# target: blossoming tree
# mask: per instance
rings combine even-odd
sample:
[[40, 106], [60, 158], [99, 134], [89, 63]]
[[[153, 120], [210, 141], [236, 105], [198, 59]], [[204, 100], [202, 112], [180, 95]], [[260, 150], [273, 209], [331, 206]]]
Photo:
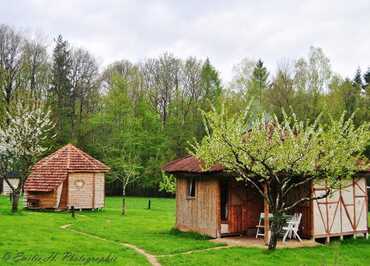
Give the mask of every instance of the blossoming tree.
[[268, 119], [267, 114], [261, 114], [254, 119], [249, 109], [244, 113], [229, 117], [224, 111], [218, 112], [214, 111], [204, 114], [206, 130], [207, 134], [201, 142], [196, 142], [193, 146], [193, 155], [203, 160], [207, 168], [216, 163], [221, 163], [227, 170], [237, 174], [239, 180], [245, 181], [245, 185], [251, 185], [257, 190], [268, 204], [270, 211], [273, 215], [269, 245], [269, 249], [275, 249], [278, 237], [285, 222], [285, 214], [303, 202], [317, 199], [308, 194], [292, 201], [291, 196], [294, 191], [307, 185], [311, 182], [318, 182], [322, 181], [327, 183], [327, 191], [320, 198], [327, 197], [333, 189], [344, 179], [351, 178], [359, 169], [358, 161], [363, 161], [362, 155], [370, 139], [369, 124], [364, 124], [356, 128], [351, 119], [345, 120], [344, 115], [338, 120], [332, 119], [328, 125], [320, 124], [320, 118], [311, 123], [307, 122], [297, 121], [295, 115], [285, 115], [281, 122], [274, 116]]
[[[52, 131], [54, 125], [50, 117], [50, 111], [46, 110], [43, 106], [35, 102], [31, 103], [19, 102], [12, 111], [8, 112], [5, 120], [0, 126], [0, 175], [7, 183], [12, 191], [11, 195], [12, 207], [13, 212], [17, 211], [19, 199], [23, 186], [25, 180], [28, 175], [30, 168], [37, 158], [47, 150], [47, 145], [48, 141], [52, 136]], [[6, 174], [12, 170], [18, 173], [20, 182], [15, 187], [8, 179]]]

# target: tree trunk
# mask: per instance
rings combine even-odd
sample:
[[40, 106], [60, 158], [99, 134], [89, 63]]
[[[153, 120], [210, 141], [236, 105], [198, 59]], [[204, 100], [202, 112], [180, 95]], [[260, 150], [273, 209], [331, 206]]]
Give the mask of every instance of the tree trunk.
[[125, 200], [125, 196], [123, 196], [122, 201], [122, 215], [125, 215], [126, 213], [126, 207]]
[[277, 245], [277, 242], [283, 226], [285, 222], [285, 219], [283, 214], [278, 212], [274, 212], [273, 214], [271, 228], [271, 233], [268, 248], [270, 250], [275, 250]]
[[268, 248], [269, 250], [273, 250], [276, 249], [278, 237], [279, 235], [276, 228], [276, 225], [274, 225], [274, 222], [271, 227], [271, 233], [269, 241]]
[[20, 194], [18, 191], [14, 191], [14, 193], [13, 191], [11, 195], [12, 203], [12, 211], [13, 213], [18, 211], [18, 207]]
[[126, 214], [126, 210], [125, 195], [125, 187], [123, 187], [122, 194], [122, 215], [125, 215]]

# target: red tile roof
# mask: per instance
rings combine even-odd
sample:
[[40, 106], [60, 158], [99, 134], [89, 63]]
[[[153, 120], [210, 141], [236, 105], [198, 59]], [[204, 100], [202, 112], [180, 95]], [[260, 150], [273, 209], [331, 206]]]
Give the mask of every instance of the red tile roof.
[[55, 152], [36, 163], [32, 168], [31, 172], [26, 181], [24, 187], [24, 191], [40, 191], [47, 192], [55, 189], [68, 177], [68, 173], [79, 172], [106, 172], [111, 169], [107, 166], [71, 144], [68, 144]]
[[213, 166], [206, 170], [202, 169], [203, 164], [200, 160], [193, 156], [189, 155], [189, 156], [169, 162], [162, 167], [162, 170], [168, 173], [184, 172], [195, 173], [204, 173], [221, 172], [225, 169], [224, 168], [221, 164], [217, 164]]
[[[210, 173], [221, 172], [225, 170], [223, 166], [220, 164], [216, 164], [211, 167], [207, 170], [202, 169], [203, 164], [200, 160], [193, 156], [189, 155], [189, 156], [168, 162], [161, 168], [164, 172], [169, 173], [195, 173], [199, 174], [204, 173]], [[358, 164], [363, 166], [367, 164], [366, 163], [362, 161], [362, 162]], [[369, 172], [370, 174], [370, 169], [366, 170], [359, 171], [362, 172]]]

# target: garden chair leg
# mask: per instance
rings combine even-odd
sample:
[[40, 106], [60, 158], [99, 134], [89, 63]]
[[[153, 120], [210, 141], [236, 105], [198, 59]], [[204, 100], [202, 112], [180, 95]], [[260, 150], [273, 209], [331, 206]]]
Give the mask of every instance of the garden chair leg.
[[286, 239], [288, 235], [289, 233], [290, 235], [291, 229], [289, 228], [284, 235], [283, 239], [283, 243], [287, 242], [286, 241]]
[[295, 236], [295, 238], [296, 236], [301, 243], [302, 241], [302, 240], [296, 231], [293, 231], [293, 232]]

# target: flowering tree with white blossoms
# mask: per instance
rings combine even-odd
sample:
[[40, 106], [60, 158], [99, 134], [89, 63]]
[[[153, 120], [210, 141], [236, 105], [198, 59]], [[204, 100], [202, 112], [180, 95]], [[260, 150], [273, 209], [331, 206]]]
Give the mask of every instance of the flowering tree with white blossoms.
[[327, 192], [315, 199], [326, 198], [331, 192], [342, 180], [350, 178], [365, 166], [358, 163], [367, 161], [363, 157], [363, 153], [370, 140], [370, 128], [368, 122], [356, 128], [351, 118], [345, 121], [344, 115], [338, 120], [332, 119], [329, 124], [323, 125], [318, 117], [313, 123], [298, 121], [294, 115], [284, 114], [282, 121], [275, 116], [268, 119], [266, 114], [262, 114], [254, 118], [249, 109], [245, 113], [228, 116], [224, 111], [218, 112], [214, 111], [204, 114], [207, 135], [202, 140], [193, 145], [193, 155], [203, 160], [207, 168], [217, 163], [222, 164], [225, 168], [238, 176], [237, 180], [255, 188], [269, 205], [270, 212], [273, 214], [269, 249], [275, 249], [279, 234], [285, 221], [285, 214], [300, 204], [314, 199], [309, 193], [303, 194], [298, 198], [294, 194], [298, 189], [303, 189], [312, 182], [327, 182]]
[[[50, 111], [45, 109], [42, 105], [36, 102], [31, 103], [19, 102], [14, 109], [8, 112], [5, 120], [0, 126], [0, 175], [8, 184], [12, 191], [11, 197], [12, 203], [12, 211], [17, 212], [19, 199], [25, 180], [29, 173], [31, 166], [41, 155], [47, 151], [48, 142], [52, 137], [52, 131], [55, 125], [51, 120]], [[13, 170], [18, 173], [19, 183], [15, 188], [9, 181], [6, 174]]]

